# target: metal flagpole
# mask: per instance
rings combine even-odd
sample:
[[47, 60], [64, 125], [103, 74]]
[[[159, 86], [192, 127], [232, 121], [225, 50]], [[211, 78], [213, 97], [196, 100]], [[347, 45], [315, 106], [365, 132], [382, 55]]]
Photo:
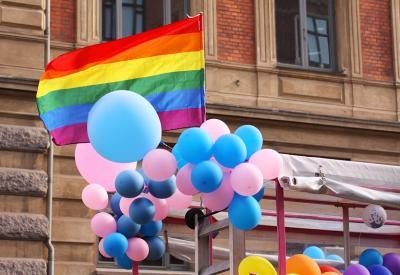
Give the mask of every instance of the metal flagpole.
[[284, 192], [278, 180], [279, 179], [275, 179], [276, 187], [276, 200], [277, 222], [277, 228], [278, 250], [278, 259], [279, 275], [286, 275], [286, 244], [285, 221], [284, 198]]

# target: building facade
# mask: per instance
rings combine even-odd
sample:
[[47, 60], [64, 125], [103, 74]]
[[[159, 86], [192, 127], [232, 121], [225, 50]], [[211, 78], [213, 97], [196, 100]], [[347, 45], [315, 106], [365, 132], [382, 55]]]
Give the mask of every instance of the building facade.
[[[25, 274], [45, 274], [49, 251], [48, 239], [50, 235], [55, 254], [55, 274], [96, 274], [112, 274], [112, 271], [99, 271], [97, 241], [90, 229], [90, 218], [94, 213], [84, 207], [80, 199], [81, 192], [86, 183], [79, 175], [74, 162], [74, 146], [54, 147], [54, 165], [49, 160], [49, 140], [37, 113], [35, 98], [37, 84], [46, 62], [48, 48], [52, 58], [74, 49], [142, 31], [184, 18], [188, 14], [204, 13], [205, 26], [206, 77], [207, 117], [223, 119], [233, 129], [243, 124], [253, 124], [263, 132], [265, 147], [273, 148], [283, 153], [400, 165], [400, 0], [178, 0], [137, 1], [113, 0], [52, 0], [48, 14], [48, 0], [2, 0], [0, 4], [0, 264], [0, 268], [11, 274], [17, 270], [30, 270]], [[247, 247], [252, 250], [261, 250], [276, 251], [273, 230], [266, 225], [266, 229], [247, 233]], [[311, 237], [307, 230], [293, 231], [288, 236], [290, 242], [341, 244], [340, 232], [333, 233], [327, 241], [324, 235]], [[373, 246], [400, 249], [400, 239], [364, 234], [362, 244], [354, 245], [354, 254], [364, 247]], [[327, 206], [287, 202], [287, 211], [325, 214], [339, 216], [342, 210]], [[178, 218], [168, 219], [167, 229], [171, 236], [192, 238], [193, 233], [184, 227]], [[47, 205], [48, 181], [53, 181], [53, 205]], [[166, 142], [174, 143], [179, 133], [165, 133]], [[167, 270], [177, 259], [171, 258], [160, 264]], [[263, 208], [274, 210], [274, 203], [268, 199], [263, 202]], [[216, 244], [226, 245], [226, 236], [222, 233]], [[389, 211], [389, 219], [400, 219], [400, 214]], [[353, 217], [360, 216], [360, 208], [350, 211]], [[177, 260], [178, 269], [188, 267]], [[45, 27], [50, 15], [50, 29]], [[47, 218], [52, 212], [52, 224]], [[259, 245], [260, 237], [267, 241]]]

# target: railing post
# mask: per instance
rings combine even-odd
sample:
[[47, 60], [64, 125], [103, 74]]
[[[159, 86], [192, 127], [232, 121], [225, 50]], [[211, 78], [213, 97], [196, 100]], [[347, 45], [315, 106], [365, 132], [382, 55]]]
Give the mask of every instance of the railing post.
[[245, 243], [245, 232], [241, 230], [237, 229], [231, 224], [229, 226], [229, 252], [230, 266], [230, 275], [237, 275], [238, 273], [238, 267], [240, 263], [245, 256], [245, 250], [246, 252]]

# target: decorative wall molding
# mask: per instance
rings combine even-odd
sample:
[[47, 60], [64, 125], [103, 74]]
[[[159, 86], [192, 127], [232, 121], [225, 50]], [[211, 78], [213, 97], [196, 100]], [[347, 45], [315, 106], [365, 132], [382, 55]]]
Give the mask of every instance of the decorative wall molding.
[[391, 3], [392, 18], [393, 44], [394, 66], [395, 77], [395, 81], [400, 84], [400, 0], [392, 0]]
[[275, 67], [277, 62], [276, 51], [275, 23], [275, 7], [274, 0], [256, 0], [255, 3], [256, 25], [256, 38], [257, 66], [263, 67], [267, 67], [271, 68]]
[[204, 25], [205, 55], [206, 59], [217, 59], [217, 17], [216, 19], [217, 13], [217, 0], [205, 0], [203, 5], [204, 9]]
[[351, 73], [352, 77], [362, 77], [363, 73], [362, 63], [361, 44], [360, 18], [360, 9], [359, 11], [360, 4], [359, 0], [348, 1], [348, 11], [349, 25], [350, 47], [351, 69]]
[[101, 40], [101, 32], [100, 28], [101, 22], [101, 12], [100, 1], [96, 0], [81, 0], [77, 2], [77, 47], [93, 44], [99, 43]]

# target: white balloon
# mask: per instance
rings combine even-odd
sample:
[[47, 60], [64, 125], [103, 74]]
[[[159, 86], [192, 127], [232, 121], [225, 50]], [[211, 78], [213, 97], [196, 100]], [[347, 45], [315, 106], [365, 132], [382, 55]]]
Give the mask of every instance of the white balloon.
[[378, 205], [369, 205], [364, 209], [363, 216], [363, 220], [366, 225], [372, 228], [379, 228], [383, 226], [387, 218], [387, 214], [384, 208]]

